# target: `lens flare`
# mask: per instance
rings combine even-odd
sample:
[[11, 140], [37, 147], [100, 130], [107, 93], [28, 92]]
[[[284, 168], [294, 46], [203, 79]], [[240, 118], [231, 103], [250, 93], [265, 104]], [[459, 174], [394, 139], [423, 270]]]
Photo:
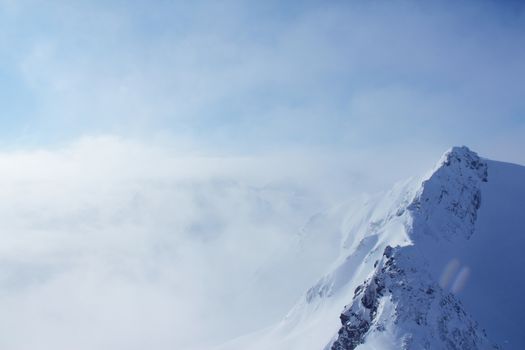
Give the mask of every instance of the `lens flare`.
[[446, 266], [443, 271], [440, 279], [439, 284], [441, 288], [446, 289], [449, 285], [452, 279], [456, 274], [460, 266], [460, 262], [456, 259], [452, 259]]
[[466, 285], [467, 282], [470, 274], [470, 268], [468, 267], [462, 267], [461, 271], [460, 271], [452, 285], [451, 289], [452, 293], [456, 294], [463, 290]]

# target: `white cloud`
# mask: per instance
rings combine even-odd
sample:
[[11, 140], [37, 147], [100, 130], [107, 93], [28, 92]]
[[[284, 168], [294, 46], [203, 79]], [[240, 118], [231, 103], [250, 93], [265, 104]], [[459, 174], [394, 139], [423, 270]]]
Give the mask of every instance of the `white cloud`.
[[265, 325], [280, 318], [323, 268], [323, 260], [308, 261], [306, 256], [299, 257], [293, 248], [301, 228], [310, 216], [325, 205], [329, 194], [313, 187], [321, 173], [303, 172], [323, 162], [289, 157], [230, 158], [180, 154], [174, 145], [149, 145], [113, 137], [82, 138], [71, 145], [56, 149], [4, 152], [0, 154], [0, 291], [1, 329], [0, 346], [4, 349], [105, 349], [182, 348], [241, 334]]

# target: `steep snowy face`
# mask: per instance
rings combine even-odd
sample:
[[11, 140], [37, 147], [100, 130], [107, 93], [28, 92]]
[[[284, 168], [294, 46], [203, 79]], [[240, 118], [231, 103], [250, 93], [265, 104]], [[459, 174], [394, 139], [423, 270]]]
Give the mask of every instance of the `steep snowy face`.
[[412, 235], [422, 234], [431, 235], [436, 239], [454, 240], [461, 237], [468, 239], [473, 234], [478, 210], [481, 204], [481, 182], [488, 182], [488, 165], [475, 153], [464, 147], [455, 147], [446, 153], [429, 179], [424, 181], [418, 194], [414, 200], [408, 207], [413, 218]]
[[405, 228], [409, 242], [394, 247], [387, 246], [382, 257], [374, 263], [374, 268], [365, 282], [356, 288], [352, 301], [341, 314], [341, 327], [336, 338], [329, 347], [334, 350], [343, 350], [361, 348], [431, 349], [435, 348], [456, 349], [481, 349], [493, 347], [485, 333], [467, 313], [453, 292], [446, 291], [447, 277], [438, 278], [447, 262], [454, 261], [449, 246], [469, 240], [474, 232], [482, 195], [481, 184], [488, 181], [488, 164], [475, 153], [464, 147], [456, 147], [447, 152], [429, 178], [423, 182], [410, 204], [397, 210], [399, 215], [406, 215]]
[[[496, 295], [498, 290], [504, 289], [503, 296], [513, 300], [517, 309], [524, 309], [521, 297], [503, 276], [514, 276], [516, 287], [524, 284], [518, 267], [523, 263], [522, 253], [517, 249], [524, 242], [517, 226], [501, 220], [501, 209], [494, 206], [494, 202], [501, 202], [502, 184], [511, 181], [519, 198], [508, 197], [509, 211], [514, 212], [516, 207], [523, 208], [525, 172], [523, 167], [516, 167], [502, 178], [502, 165], [482, 159], [465, 147], [456, 147], [445, 154], [434, 171], [421, 185], [412, 202], [399, 211], [406, 215], [405, 229], [411, 243], [387, 246], [383, 256], [377, 260], [366, 280], [356, 288], [352, 301], [341, 314], [341, 326], [337, 335], [327, 347], [333, 350], [364, 349], [484, 349], [499, 348], [487, 338], [486, 326], [490, 337], [497, 335], [497, 343], [511, 350], [523, 347], [521, 332], [515, 328], [515, 322], [506, 321], [506, 327], [501, 327], [501, 299], [480, 297], [486, 294]], [[490, 236], [498, 238], [493, 246], [504, 246], [507, 251], [496, 255], [486, 241]], [[483, 200], [487, 202], [483, 226], [479, 227], [477, 223]], [[502, 229], [508, 232], [507, 236], [497, 237]], [[491, 184], [491, 169], [494, 173], [495, 184]], [[500, 272], [491, 276], [486, 273], [494, 270]], [[500, 264], [501, 259], [506, 259], [511, 264]], [[495, 258], [487, 265], [487, 257]], [[500, 318], [499, 324], [492, 319], [496, 317]], [[487, 212], [492, 220], [486, 221]], [[480, 327], [477, 319], [484, 320]], [[516, 215], [515, 220], [524, 220]], [[522, 182], [515, 180], [521, 176]], [[515, 257], [510, 259], [505, 254]]]
[[452, 293], [446, 292], [439, 285], [424, 269], [418, 268], [422, 263], [421, 258], [412, 246], [394, 248], [387, 246], [381, 260], [376, 263], [373, 275], [355, 289], [352, 305], [346, 306], [340, 317], [342, 325], [335, 340], [325, 348], [333, 350], [376, 349], [459, 349], [463, 350], [486, 349], [498, 349], [498, 347], [490, 343], [485, 332], [464, 309], [462, 304]]

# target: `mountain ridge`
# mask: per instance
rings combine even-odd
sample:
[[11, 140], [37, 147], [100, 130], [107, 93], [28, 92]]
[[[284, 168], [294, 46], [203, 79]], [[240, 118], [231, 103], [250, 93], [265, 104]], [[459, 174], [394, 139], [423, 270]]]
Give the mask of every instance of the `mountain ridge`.
[[367, 204], [354, 215], [350, 214], [341, 229], [341, 252], [328, 273], [310, 288], [282, 322], [259, 335], [247, 348], [360, 350], [373, 349], [518, 349], [525, 341], [514, 320], [501, 306], [501, 289], [513, 303], [514, 308], [525, 312], [519, 291], [525, 284], [519, 276], [519, 268], [525, 261], [519, 249], [525, 242], [521, 234], [525, 223], [520, 215], [525, 197], [525, 167], [484, 159], [464, 146], [452, 148], [444, 154], [433, 170], [426, 177], [398, 184], [384, 196]]

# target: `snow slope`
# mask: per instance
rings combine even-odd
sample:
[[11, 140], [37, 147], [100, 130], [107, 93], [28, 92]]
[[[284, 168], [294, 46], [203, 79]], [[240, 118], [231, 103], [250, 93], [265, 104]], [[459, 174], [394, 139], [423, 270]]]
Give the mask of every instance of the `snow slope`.
[[520, 330], [521, 319], [525, 313], [525, 304], [522, 295], [525, 285], [522, 269], [525, 264], [525, 256], [522, 252], [525, 240], [525, 167], [483, 159], [465, 147], [455, 147], [446, 153], [431, 172], [421, 179], [413, 179], [397, 185], [385, 195], [371, 198], [361, 205], [356, 205], [344, 216], [340, 225], [340, 254], [329, 270], [303, 297], [279, 324], [263, 331], [237, 339], [225, 345], [221, 349], [416, 349], [522, 349], [525, 345], [525, 333]]

